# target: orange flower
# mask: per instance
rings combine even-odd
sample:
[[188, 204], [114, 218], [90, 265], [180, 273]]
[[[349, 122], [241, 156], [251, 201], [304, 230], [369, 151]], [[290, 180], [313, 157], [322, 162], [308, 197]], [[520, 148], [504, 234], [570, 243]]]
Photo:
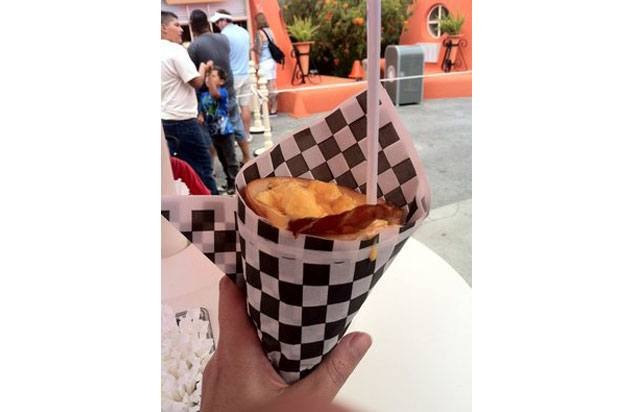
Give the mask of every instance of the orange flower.
[[325, 16], [325, 20], [327, 21], [331, 21], [333, 16], [333, 13], [332, 12], [328, 12]]
[[353, 19], [353, 24], [360, 26], [364, 25], [365, 22], [363, 17], [357, 17]]

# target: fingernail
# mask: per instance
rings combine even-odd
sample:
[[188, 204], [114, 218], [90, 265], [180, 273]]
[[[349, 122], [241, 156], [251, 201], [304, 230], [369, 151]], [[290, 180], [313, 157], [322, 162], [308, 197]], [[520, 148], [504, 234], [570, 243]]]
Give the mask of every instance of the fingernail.
[[372, 340], [370, 335], [366, 333], [355, 333], [350, 340], [349, 344], [351, 348], [357, 355], [361, 357], [365, 354], [372, 344]]

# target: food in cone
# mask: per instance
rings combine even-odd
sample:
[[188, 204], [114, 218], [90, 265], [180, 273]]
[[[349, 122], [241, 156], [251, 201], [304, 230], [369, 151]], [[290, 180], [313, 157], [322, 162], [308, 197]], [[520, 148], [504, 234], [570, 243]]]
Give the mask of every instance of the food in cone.
[[[276, 369], [287, 382], [293, 382], [307, 375], [340, 340], [371, 290], [410, 235], [411, 227], [401, 225], [402, 210], [385, 203], [371, 206], [365, 204], [365, 196], [358, 192], [329, 183], [287, 177], [252, 180], [240, 193], [238, 227], [243, 265], [243, 275], [246, 281], [248, 313], [255, 325], [264, 350]], [[319, 198], [327, 193], [334, 194], [330, 201], [315, 202], [315, 197]], [[346, 203], [346, 207], [340, 210], [338, 205]], [[310, 233], [293, 232], [305, 229]]]
[[322, 120], [285, 138], [261, 155], [245, 165], [236, 178], [237, 199], [236, 220], [248, 314], [255, 326], [265, 352], [275, 368], [285, 381], [293, 382], [309, 374], [335, 346], [343, 336], [372, 289], [381, 278], [417, 226], [428, 215], [430, 194], [424, 169], [407, 133], [385, 91], [381, 89], [381, 95], [377, 179], [377, 205], [366, 204], [368, 165], [366, 92], [351, 98]]
[[289, 177], [270, 177], [251, 181], [244, 192], [248, 205], [258, 214], [280, 229], [290, 230], [296, 235], [302, 233], [334, 239], [368, 239], [376, 235], [381, 229], [391, 225], [401, 225], [403, 211], [382, 201], [375, 205], [367, 205], [365, 195], [343, 186], [314, 180]]

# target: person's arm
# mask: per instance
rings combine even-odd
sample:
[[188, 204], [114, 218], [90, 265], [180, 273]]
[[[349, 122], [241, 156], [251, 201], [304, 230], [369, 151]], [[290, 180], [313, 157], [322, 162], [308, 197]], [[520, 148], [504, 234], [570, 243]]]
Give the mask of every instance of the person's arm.
[[262, 31], [263, 30], [258, 30], [256, 34], [256, 36], [253, 49], [251, 50], [259, 57], [261, 53], [261, 51], [262, 43], [266, 40], [262, 38], [264, 35]]
[[190, 85], [196, 89], [200, 89], [204, 84], [207, 67], [204, 63], [200, 63], [199, 69], [198, 71], [199, 75], [188, 82]]
[[197, 70], [186, 49], [178, 44], [178, 48], [173, 60], [174, 66], [179, 77], [186, 83], [197, 89], [201, 88], [204, 83], [205, 68], [201, 62]]
[[218, 86], [214, 84], [211, 80], [209, 75], [212, 68], [207, 69], [206, 80], [206, 85], [210, 94], [214, 99], [219, 100], [221, 96], [220, 95], [219, 91]]

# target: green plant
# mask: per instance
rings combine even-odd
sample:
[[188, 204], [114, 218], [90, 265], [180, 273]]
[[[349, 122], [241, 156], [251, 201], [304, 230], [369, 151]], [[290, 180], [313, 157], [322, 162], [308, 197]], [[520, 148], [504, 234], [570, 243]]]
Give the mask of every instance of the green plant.
[[292, 23], [294, 15], [301, 18], [315, 17], [319, 8], [322, 4], [319, 2], [315, 2], [303, 0], [279, 0], [281, 12], [286, 23]]
[[297, 42], [311, 41], [319, 27], [313, 24], [311, 17], [303, 18], [299, 18], [298, 16], [294, 16], [292, 24], [287, 26], [288, 32], [291, 38], [294, 38]]
[[316, 53], [332, 62], [334, 75], [347, 76], [354, 61], [366, 57], [366, 4], [364, 0], [348, 1], [341, 2], [323, 0], [318, 16], [319, 20], [324, 23], [325, 28], [316, 34]]
[[[310, 18], [321, 23], [312, 38], [316, 42], [311, 51], [312, 58], [320, 73], [347, 77], [354, 60], [366, 58], [366, 0], [317, 0], [313, 1], [299, 0], [279, 0], [284, 19], [288, 24], [296, 18]], [[381, 6], [382, 12], [382, 29], [381, 56], [387, 46], [393, 44], [398, 44], [402, 32], [406, 30], [406, 24], [412, 13], [415, 1], [405, 0], [382, 0]]]
[[449, 14], [441, 19], [439, 24], [441, 32], [450, 35], [456, 35], [460, 34], [463, 25], [466, 17], [459, 15], [453, 15]]
[[413, 10], [416, 5], [416, 1], [404, 0], [382, 0], [381, 5], [382, 11], [381, 15], [382, 25], [381, 56], [384, 55], [385, 48], [389, 45], [398, 45], [402, 33], [407, 31], [408, 18], [412, 15]]

